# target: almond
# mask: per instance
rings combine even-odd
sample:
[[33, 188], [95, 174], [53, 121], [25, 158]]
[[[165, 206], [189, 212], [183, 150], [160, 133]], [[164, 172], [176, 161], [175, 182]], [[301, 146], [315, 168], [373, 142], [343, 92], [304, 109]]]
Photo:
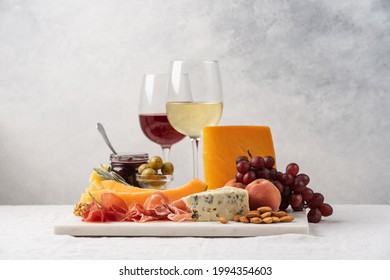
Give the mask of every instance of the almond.
[[271, 217], [267, 217], [263, 219], [263, 223], [264, 223], [268, 224], [273, 223], [273, 218]]
[[239, 218], [240, 222], [245, 223], [249, 223], [249, 219], [247, 217], [243, 216], [242, 216]]
[[220, 223], [224, 224], [228, 223], [228, 219], [224, 217], [220, 217], [219, 220]]
[[259, 211], [255, 210], [251, 211], [249, 211], [246, 215], [246, 217], [250, 219], [251, 218], [256, 217], [260, 217], [260, 215]]
[[254, 218], [250, 218], [250, 222], [256, 224], [260, 224], [262, 221], [263, 220], [258, 217], [252, 217]]
[[267, 206], [265, 206], [257, 208], [257, 211], [261, 212], [259, 213], [272, 212], [272, 208]]
[[290, 215], [285, 215], [287, 216], [284, 216], [280, 218], [280, 222], [290, 222], [295, 219], [294, 218], [294, 217]]
[[274, 213], [273, 212], [273, 216], [280, 218], [287, 215], [288, 214], [284, 211], [278, 211]]
[[273, 214], [272, 213], [271, 211], [267, 211], [269, 212], [265, 212], [260, 215], [261, 218], [263, 219], [267, 217], [269, 217]]
[[234, 221], [239, 222], [240, 222], [240, 219], [241, 215], [235, 215], [233, 218]]
[[273, 223], [278, 223], [280, 220], [281, 219], [275, 216], [274, 216], [270, 218], [274, 219], [273, 220]]

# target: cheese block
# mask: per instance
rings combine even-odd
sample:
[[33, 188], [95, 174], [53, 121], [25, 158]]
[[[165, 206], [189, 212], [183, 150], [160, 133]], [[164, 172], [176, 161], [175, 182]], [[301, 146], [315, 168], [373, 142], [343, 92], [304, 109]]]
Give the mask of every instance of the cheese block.
[[217, 221], [221, 217], [227, 218], [228, 220], [232, 220], [235, 215], [245, 215], [249, 210], [249, 203], [248, 192], [243, 189], [228, 186], [217, 189], [211, 190], [189, 195], [181, 199], [193, 212], [193, 218], [199, 221]]
[[204, 172], [205, 181], [208, 185], [208, 189], [214, 189], [223, 186], [229, 180], [235, 177], [237, 172], [235, 160], [239, 156], [248, 156], [248, 149], [253, 156], [273, 156], [276, 161], [271, 131], [269, 127], [265, 126], [210, 126], [203, 129], [203, 150]]

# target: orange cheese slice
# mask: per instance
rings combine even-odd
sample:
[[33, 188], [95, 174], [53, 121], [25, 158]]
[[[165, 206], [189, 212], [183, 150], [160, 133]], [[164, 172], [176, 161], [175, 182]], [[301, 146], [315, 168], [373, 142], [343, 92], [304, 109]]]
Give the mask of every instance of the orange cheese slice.
[[203, 147], [204, 175], [206, 184], [208, 184], [208, 189], [213, 189], [221, 187], [229, 180], [235, 177], [237, 173], [235, 160], [239, 156], [248, 156], [248, 149], [252, 156], [273, 156], [276, 161], [271, 131], [269, 127], [265, 126], [210, 126], [203, 129]]

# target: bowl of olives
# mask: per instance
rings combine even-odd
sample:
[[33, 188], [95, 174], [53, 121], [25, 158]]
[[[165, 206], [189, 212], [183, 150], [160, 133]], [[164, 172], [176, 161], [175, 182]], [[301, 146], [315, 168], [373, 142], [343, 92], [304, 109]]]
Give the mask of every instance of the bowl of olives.
[[138, 167], [138, 174], [136, 174], [136, 179], [139, 184], [141, 188], [154, 189], [162, 190], [167, 188], [174, 179], [173, 173], [174, 169], [172, 162], [165, 162], [158, 156], [152, 156], [148, 162]]
[[160, 175], [162, 174], [154, 175], [142, 175], [136, 174], [136, 179], [139, 184], [141, 188], [151, 189], [162, 190], [167, 188], [173, 180], [173, 175]]

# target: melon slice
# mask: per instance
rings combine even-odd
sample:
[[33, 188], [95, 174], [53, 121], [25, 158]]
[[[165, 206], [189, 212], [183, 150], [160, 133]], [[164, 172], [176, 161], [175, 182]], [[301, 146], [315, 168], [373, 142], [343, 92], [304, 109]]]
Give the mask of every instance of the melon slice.
[[101, 194], [107, 192], [111, 192], [116, 194], [118, 193], [122, 193], [145, 192], [151, 192], [154, 190], [150, 189], [144, 189], [137, 187], [131, 186], [127, 186], [114, 180], [102, 180], [102, 181], [98, 183], [95, 181], [92, 182], [90, 186], [85, 191], [81, 196], [80, 202], [86, 203], [92, 201], [92, 199], [91, 195], [96, 198], [100, 198]]
[[[129, 187], [122, 184], [118, 185], [111, 182], [106, 183], [107, 188], [90, 192], [93, 197], [99, 201], [102, 194], [106, 192], [111, 192], [115, 194], [124, 200], [128, 206], [134, 202], [137, 202], [144, 205], [145, 200], [154, 192], [160, 191], [169, 197], [173, 201], [177, 200], [188, 195], [207, 190], [207, 185], [203, 182], [197, 179], [193, 179], [186, 184], [182, 186], [175, 189], [158, 190], [148, 189], [143, 189], [135, 187]], [[85, 193], [81, 195], [81, 202], [88, 202], [93, 201], [89, 193]]]

